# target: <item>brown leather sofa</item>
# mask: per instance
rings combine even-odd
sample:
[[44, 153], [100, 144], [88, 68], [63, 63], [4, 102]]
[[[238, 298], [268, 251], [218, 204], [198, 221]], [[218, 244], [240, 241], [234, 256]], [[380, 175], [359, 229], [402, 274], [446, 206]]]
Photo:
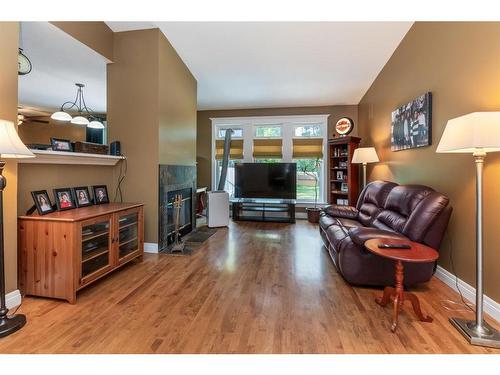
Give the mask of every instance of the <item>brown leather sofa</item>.
[[[382, 286], [394, 284], [394, 265], [392, 261], [369, 252], [364, 246], [365, 241], [372, 238], [386, 238], [407, 239], [424, 244], [438, 250], [452, 211], [448, 198], [428, 187], [420, 185], [401, 185], [385, 181], [375, 181], [368, 184], [360, 194], [356, 207], [332, 205], [325, 207], [322, 211], [319, 223], [319, 229], [325, 245], [337, 269], [349, 283], [360, 285], [375, 285]], [[435, 262], [429, 263], [406, 263], [404, 279], [407, 286], [428, 281], [434, 273]]]

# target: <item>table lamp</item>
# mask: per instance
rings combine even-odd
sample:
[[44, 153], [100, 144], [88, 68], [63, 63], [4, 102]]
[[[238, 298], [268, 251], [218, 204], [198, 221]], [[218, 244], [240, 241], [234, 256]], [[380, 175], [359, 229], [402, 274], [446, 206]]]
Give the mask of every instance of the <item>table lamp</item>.
[[378, 156], [374, 147], [366, 147], [364, 148], [359, 148], [355, 149], [353, 154], [352, 163], [358, 164], [362, 163], [363, 167], [363, 189], [366, 185], [366, 169], [367, 163], [379, 162]]
[[483, 166], [485, 157], [488, 152], [500, 152], [500, 112], [474, 112], [448, 121], [436, 151], [440, 153], [470, 153], [474, 156], [476, 167], [476, 320], [472, 321], [458, 318], [450, 318], [450, 322], [466, 337], [471, 344], [500, 348], [500, 333], [484, 321], [483, 316], [483, 206], [482, 201], [483, 179]]
[[0, 119], [0, 337], [7, 336], [23, 327], [26, 322], [25, 315], [19, 315], [8, 316], [8, 310], [6, 306], [5, 293], [5, 275], [4, 252], [3, 219], [3, 191], [6, 185], [6, 178], [2, 175], [5, 164], [1, 159], [6, 158], [19, 158], [34, 157], [35, 155], [23, 144], [18, 135], [13, 122]]

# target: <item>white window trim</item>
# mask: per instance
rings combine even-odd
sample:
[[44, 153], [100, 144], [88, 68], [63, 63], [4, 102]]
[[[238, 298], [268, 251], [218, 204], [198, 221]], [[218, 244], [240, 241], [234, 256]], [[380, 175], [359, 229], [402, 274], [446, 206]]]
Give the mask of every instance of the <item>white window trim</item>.
[[[243, 128], [243, 141], [244, 157], [243, 162], [254, 162], [253, 157], [253, 141], [255, 134], [255, 127], [265, 125], [280, 125], [282, 128], [283, 150], [283, 162], [292, 162], [292, 145], [295, 132], [295, 127], [311, 124], [318, 124], [322, 127], [323, 149], [323, 157], [322, 168], [323, 184], [320, 184], [318, 204], [325, 204], [327, 200], [326, 193], [328, 185], [327, 162], [328, 132], [328, 120], [329, 114], [320, 114], [316, 115], [301, 115], [279, 116], [260, 116], [238, 117], [220, 117], [210, 118], [212, 124], [211, 161], [212, 190], [217, 190], [216, 177], [217, 170], [215, 160], [215, 140], [218, 139], [217, 134], [217, 128], [222, 127], [226, 128], [233, 127]], [[301, 203], [310, 203], [299, 200], [296, 200]], [[299, 137], [302, 138], [318, 138], [316, 137]]]
[[[253, 138], [256, 139], [282, 139], [283, 137], [283, 129], [284, 131], [283, 125], [282, 123], [276, 124], [278, 123], [274, 123], [270, 124], [253, 124]], [[281, 129], [281, 135], [279, 136], [258, 137], [257, 136], [257, 129], [260, 127], [280, 127]]]
[[[225, 138], [223, 137], [219, 137], [218, 134], [217, 129], [228, 129], [233, 128], [240, 129], [240, 126], [232, 124], [233, 125], [218, 126], [215, 128], [215, 132], [214, 133], [215, 139], [222, 140]], [[232, 139], [242, 139], [242, 137], [239, 137], [232, 135]]]

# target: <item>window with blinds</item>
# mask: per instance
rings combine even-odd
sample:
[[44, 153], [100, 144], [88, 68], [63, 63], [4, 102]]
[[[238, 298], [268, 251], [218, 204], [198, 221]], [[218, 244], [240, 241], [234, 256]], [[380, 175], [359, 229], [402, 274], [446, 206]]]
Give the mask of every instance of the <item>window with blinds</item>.
[[323, 138], [293, 138], [292, 155], [292, 159], [307, 158], [323, 158]]
[[[232, 139], [230, 146], [230, 159], [235, 160], [239, 160], [243, 159], [243, 139]], [[216, 140], [215, 145], [215, 159], [220, 161], [223, 157], [224, 147], [224, 140]]]
[[283, 143], [282, 139], [253, 139], [253, 158], [265, 158], [282, 159], [282, 153]]
[[[299, 202], [314, 202], [317, 195], [319, 202], [327, 202], [325, 194], [328, 184], [326, 180], [327, 172], [327, 163], [322, 159], [327, 156], [323, 149], [327, 141], [328, 115], [316, 115], [266, 116], [223, 118], [212, 118], [212, 125], [212, 188], [216, 188], [221, 169], [225, 133], [229, 127], [234, 131], [232, 135], [230, 149], [230, 159], [225, 190], [232, 194], [234, 190], [234, 165], [241, 162], [250, 163], [268, 163], [293, 162], [297, 163], [297, 198]], [[309, 167], [319, 165], [313, 172]], [[311, 173], [315, 174], [316, 180], [312, 177]], [[309, 173], [305, 173], [306, 168]]]

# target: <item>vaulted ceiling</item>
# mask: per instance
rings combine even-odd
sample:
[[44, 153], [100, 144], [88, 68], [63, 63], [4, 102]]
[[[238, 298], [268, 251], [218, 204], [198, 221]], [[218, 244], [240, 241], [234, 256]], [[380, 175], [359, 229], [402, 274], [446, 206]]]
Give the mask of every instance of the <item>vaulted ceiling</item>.
[[306, 106], [340, 104], [357, 104], [363, 96], [411, 26], [413, 22], [138, 22], [106, 22], [114, 32], [159, 27], [198, 81], [198, 109], [209, 109]]
[[[114, 32], [159, 27], [198, 81], [198, 109], [217, 109], [357, 104], [379, 73], [411, 26], [412, 22], [106, 22]], [[22, 22], [20, 43], [33, 64], [33, 72], [19, 78], [19, 103], [30, 106], [55, 109], [65, 101], [73, 99], [76, 93], [75, 82], [86, 83], [85, 96], [88, 106], [99, 112], [106, 112], [106, 59], [48, 22]]]

